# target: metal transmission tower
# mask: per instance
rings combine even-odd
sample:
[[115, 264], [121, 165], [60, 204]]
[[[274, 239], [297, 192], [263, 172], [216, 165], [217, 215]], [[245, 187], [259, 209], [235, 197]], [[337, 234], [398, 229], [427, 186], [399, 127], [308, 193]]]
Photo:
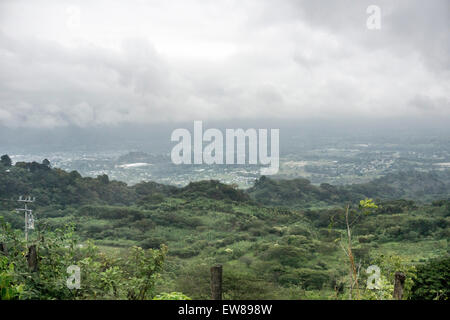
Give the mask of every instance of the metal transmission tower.
[[31, 196], [26, 197], [20, 196], [18, 200], [16, 201], [25, 203], [24, 204], [24, 208], [17, 208], [16, 210], [17, 212], [24, 211], [24, 215], [25, 225], [24, 230], [25, 228], [25, 241], [28, 242], [28, 230], [30, 229], [34, 229], [34, 218], [32, 212], [32, 210], [27, 208], [27, 204], [35, 201], [35, 197], [29, 197]]

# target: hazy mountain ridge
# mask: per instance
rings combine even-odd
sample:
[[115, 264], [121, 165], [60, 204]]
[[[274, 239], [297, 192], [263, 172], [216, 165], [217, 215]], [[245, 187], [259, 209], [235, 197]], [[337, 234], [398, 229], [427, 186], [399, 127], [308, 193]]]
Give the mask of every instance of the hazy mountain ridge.
[[256, 181], [254, 186], [247, 191], [253, 199], [267, 205], [279, 205], [299, 207], [303, 207], [308, 206], [314, 203], [319, 205], [336, 204], [349, 201], [352, 202], [357, 201], [362, 198], [376, 198], [384, 200], [403, 198], [418, 201], [427, 201], [450, 197], [450, 170], [445, 171], [435, 171], [429, 172], [407, 171], [390, 174], [372, 181], [368, 183], [339, 186], [334, 186], [326, 183], [320, 184], [320, 186], [313, 185], [309, 180], [301, 178], [289, 180], [280, 180], [263, 177]]
[[124, 182], [109, 180], [108, 175], [100, 175], [96, 178], [83, 177], [76, 171], [69, 172], [56, 168], [51, 168], [43, 164], [19, 162], [13, 166], [0, 169], [0, 198], [16, 198], [20, 195], [30, 194], [36, 197], [38, 205], [61, 204], [59, 205], [94, 203], [130, 205], [136, 202], [151, 201], [156, 196], [163, 197], [172, 196], [192, 199], [198, 197], [236, 201], [248, 201], [253, 200], [265, 205], [297, 207], [325, 206], [332, 204], [341, 204], [345, 202], [354, 202], [366, 197], [387, 200], [402, 198], [418, 201], [425, 201], [450, 198], [450, 170], [427, 172], [410, 171], [394, 173], [367, 183], [339, 186], [335, 186], [324, 183], [318, 186], [311, 184], [309, 180], [302, 178], [287, 180], [277, 180], [263, 176], [255, 182], [254, 186], [246, 190], [239, 189], [235, 186], [223, 184], [216, 180], [193, 182], [183, 188], [152, 182], [142, 182], [132, 186], [127, 186]]

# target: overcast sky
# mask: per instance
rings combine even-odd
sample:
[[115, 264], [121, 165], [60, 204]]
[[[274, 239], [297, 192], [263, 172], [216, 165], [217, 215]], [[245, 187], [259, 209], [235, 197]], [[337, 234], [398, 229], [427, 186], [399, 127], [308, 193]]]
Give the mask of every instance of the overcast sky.
[[[0, 0], [0, 126], [56, 127], [73, 125], [83, 127], [129, 123], [149, 123], [171, 121], [250, 119], [291, 119], [358, 117], [362, 119], [391, 117], [450, 117], [450, 0], [347, 1], [253, 0], [78, 1]], [[369, 30], [365, 24], [369, 16], [365, 9], [372, 4], [381, 8], [381, 30]]]

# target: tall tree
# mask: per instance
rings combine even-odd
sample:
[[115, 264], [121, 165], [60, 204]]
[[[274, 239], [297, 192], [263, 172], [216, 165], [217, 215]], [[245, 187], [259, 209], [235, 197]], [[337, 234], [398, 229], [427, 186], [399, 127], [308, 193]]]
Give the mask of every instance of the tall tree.
[[12, 161], [8, 155], [6, 154], [1, 156], [0, 161], [3, 165], [7, 167], [11, 167], [12, 165]]
[[44, 159], [42, 162], [42, 164], [48, 167], [50, 167], [50, 161], [48, 159]]

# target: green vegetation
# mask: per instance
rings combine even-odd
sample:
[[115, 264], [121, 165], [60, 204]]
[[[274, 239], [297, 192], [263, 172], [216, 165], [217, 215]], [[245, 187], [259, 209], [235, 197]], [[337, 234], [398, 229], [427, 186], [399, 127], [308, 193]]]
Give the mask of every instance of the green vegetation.
[[430, 260], [425, 265], [420, 265], [417, 269], [417, 276], [411, 289], [411, 298], [425, 300], [448, 300], [450, 297], [450, 258], [448, 257]]
[[[0, 286], [2, 298], [79, 299], [209, 299], [209, 267], [218, 263], [224, 265], [224, 297], [228, 299], [347, 299], [349, 295], [349, 248], [351, 248], [353, 278], [357, 276], [361, 299], [391, 299], [395, 270], [407, 273], [405, 297], [413, 299], [448, 298], [448, 248], [450, 213], [450, 191], [448, 173], [404, 173], [376, 180], [372, 183], [339, 187], [326, 184], [315, 186], [305, 179], [277, 180], [262, 177], [247, 192], [215, 181], [194, 182], [181, 189], [148, 181], [131, 186], [110, 179], [105, 175], [86, 179], [77, 173], [51, 168], [49, 163], [35, 163], [17, 163], [8, 169], [0, 163], [0, 214], [11, 227], [4, 226], [0, 241], [10, 248], [7, 255], [0, 254]], [[38, 273], [30, 275], [24, 258], [23, 229], [23, 216], [14, 212], [18, 195], [33, 195], [37, 201], [29, 207], [36, 209], [37, 229], [30, 235], [41, 257]], [[82, 272], [81, 290], [69, 290], [65, 285], [68, 265], [80, 265]], [[366, 268], [374, 263], [381, 268], [380, 290], [366, 289]], [[357, 219], [351, 226], [351, 237], [347, 238], [346, 214]], [[439, 267], [426, 269], [427, 262], [440, 257]], [[342, 249], [340, 239], [345, 240], [347, 256]], [[371, 214], [363, 214], [363, 208], [371, 207]], [[359, 200], [373, 197], [375, 202]]]
[[[22, 238], [21, 233], [11, 229], [9, 225], [3, 222], [0, 227], [2, 232], [2, 242], [8, 249], [0, 255], [0, 276], [1, 299], [127, 299], [140, 300], [152, 298], [155, 294], [154, 289], [155, 284], [163, 265], [167, 249], [164, 245], [158, 250], [145, 250], [136, 246], [131, 247], [126, 254], [114, 257], [102, 254], [92, 242], [81, 244], [74, 233], [72, 227], [57, 229], [53, 232], [40, 233], [31, 243], [37, 247], [38, 269], [35, 273], [29, 267], [24, 258], [27, 253], [27, 247]], [[82, 284], [78, 290], [71, 290], [66, 284], [69, 277], [67, 268], [75, 265], [80, 268]]]
[[413, 171], [394, 173], [384, 177], [376, 179], [368, 183], [339, 186], [335, 186], [325, 183], [320, 184], [320, 186], [312, 185], [309, 180], [301, 178], [289, 180], [276, 180], [264, 176], [257, 180], [254, 186], [248, 190], [249, 195], [264, 205], [285, 206], [300, 208], [321, 207], [329, 205], [340, 205], [345, 202], [351, 202], [355, 203], [364, 198], [370, 198], [387, 200], [404, 199], [414, 200], [419, 202], [444, 199], [448, 198], [450, 190], [450, 170], [444, 171], [421, 172]]

